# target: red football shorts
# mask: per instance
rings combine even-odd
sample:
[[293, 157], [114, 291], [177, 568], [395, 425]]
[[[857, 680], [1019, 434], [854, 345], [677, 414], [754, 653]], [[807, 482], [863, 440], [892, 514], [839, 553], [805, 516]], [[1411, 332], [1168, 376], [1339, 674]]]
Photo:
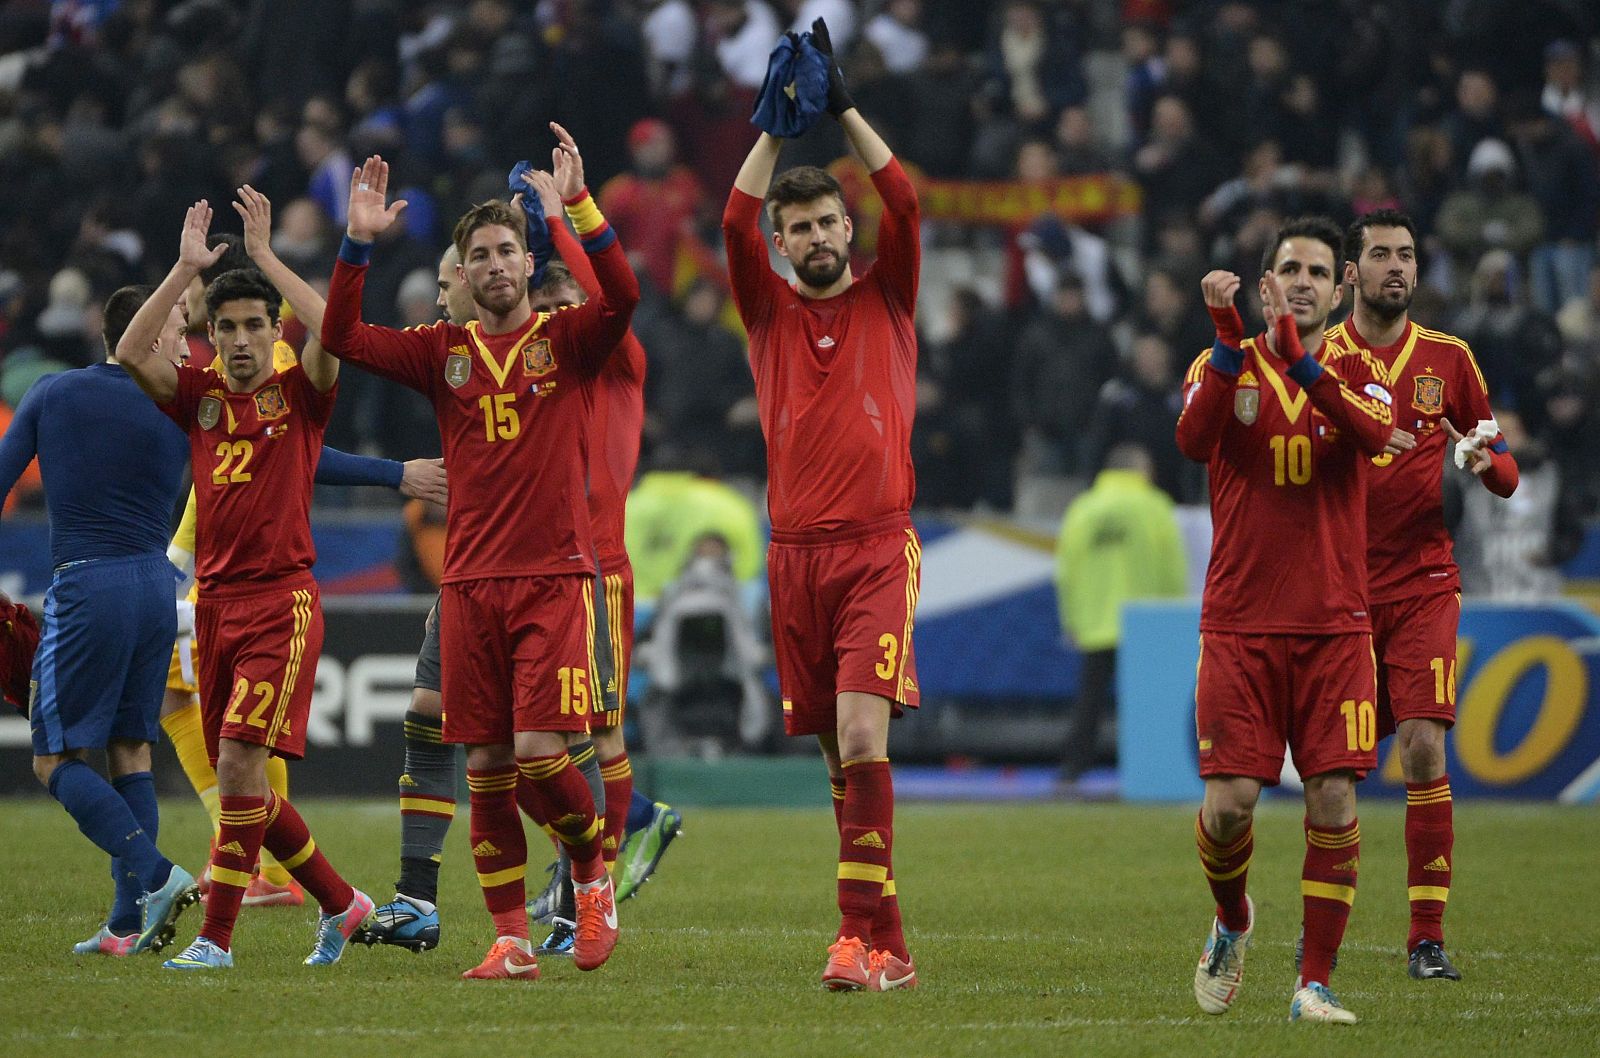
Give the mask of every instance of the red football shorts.
[[1451, 727], [1455, 721], [1455, 673], [1461, 598], [1458, 592], [1445, 592], [1370, 605], [1374, 644], [1378, 665], [1378, 738], [1394, 733], [1398, 721], [1423, 718], [1435, 719]]
[[1375, 664], [1370, 633], [1317, 636], [1232, 634], [1208, 632], [1201, 635], [1196, 694], [1196, 724], [1201, 778], [1242, 775], [1272, 786], [1280, 780], [1286, 745], [1302, 778], [1339, 770], [1352, 770], [1361, 778], [1376, 765]]
[[792, 736], [835, 732], [837, 694], [844, 692], [863, 692], [889, 699], [893, 717], [919, 704], [912, 637], [914, 612], [920, 587], [921, 542], [904, 515], [816, 539], [811, 533], [798, 539], [775, 531], [767, 554], [774, 644], [786, 733]]
[[616, 572], [606, 573], [599, 579], [607, 634], [596, 646], [608, 652], [604, 657], [597, 657], [596, 678], [604, 681], [603, 693], [596, 698], [597, 711], [591, 724], [592, 728], [616, 728], [623, 724], [627, 698], [627, 688], [634, 645], [634, 580], [631, 564], [624, 562]]
[[277, 756], [300, 760], [304, 756], [307, 726], [317, 666], [325, 635], [318, 586], [309, 573], [265, 588], [220, 588], [202, 592], [195, 605], [195, 638], [202, 655], [198, 676], [203, 728], [209, 757], [215, 765], [220, 738], [267, 746]]
[[510, 745], [517, 731], [586, 732], [603, 688], [594, 687], [594, 605], [592, 577], [579, 574], [469, 580], [444, 584], [439, 602], [444, 742], [480, 745]]

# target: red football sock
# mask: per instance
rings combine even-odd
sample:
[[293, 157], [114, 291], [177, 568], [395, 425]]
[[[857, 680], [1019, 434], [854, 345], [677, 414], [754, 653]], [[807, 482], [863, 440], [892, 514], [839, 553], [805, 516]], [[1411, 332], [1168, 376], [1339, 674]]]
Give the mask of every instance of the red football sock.
[[831, 803], [837, 827], [842, 829], [843, 825], [846, 784], [844, 777], [834, 778], [830, 776]]
[[344, 912], [353, 900], [354, 892], [350, 884], [341, 877], [317, 847], [305, 823], [291, 803], [273, 793], [269, 793], [266, 822], [262, 844], [279, 862], [316, 899], [323, 913], [332, 915]]
[[211, 889], [205, 904], [206, 915], [199, 934], [226, 950], [231, 949], [231, 934], [260, 849], [267, 816], [264, 797], [222, 795], [220, 799], [220, 826], [211, 862]]
[[1231, 931], [1241, 931], [1249, 927], [1249, 914], [1246, 893], [1248, 870], [1253, 854], [1253, 824], [1242, 835], [1226, 845], [1212, 837], [1205, 827], [1202, 816], [1197, 816], [1195, 828], [1201, 863], [1217, 905], [1217, 917], [1225, 928]]
[[872, 928], [889, 877], [892, 860], [893, 788], [889, 763], [886, 758], [870, 758], [846, 762], [843, 766], [846, 779], [839, 838], [838, 901], [841, 914], [840, 937], [856, 937], [871, 946], [874, 938]]
[[1453, 804], [1448, 774], [1425, 783], [1407, 783], [1407, 801], [1405, 836], [1408, 864], [1408, 890], [1411, 918], [1407, 947], [1408, 952], [1425, 939], [1443, 943], [1442, 921], [1452, 879], [1453, 827]]
[[1325, 829], [1315, 828], [1307, 820], [1305, 828], [1307, 846], [1302, 879], [1304, 946], [1300, 977], [1301, 984], [1312, 982], [1328, 983], [1334, 957], [1341, 943], [1355, 895], [1359, 858], [1359, 821], [1353, 820], [1344, 827]]
[[608, 868], [615, 862], [625, 834], [625, 828], [633, 793], [633, 775], [628, 755], [624, 752], [615, 757], [600, 762], [601, 775], [604, 786], [606, 809], [603, 829], [602, 852]]
[[911, 961], [904, 937], [892, 864], [871, 926], [872, 935], [871, 940], [873, 949], [888, 952], [906, 963]]
[[592, 796], [582, 774], [573, 766], [569, 755], [563, 752], [554, 755], [520, 759], [517, 767], [532, 792], [537, 811], [566, 847], [572, 862], [572, 876], [575, 883], [582, 884], [600, 880], [607, 870], [601, 851], [601, 820], [596, 817]]
[[514, 766], [489, 770], [467, 769], [470, 798], [470, 837], [475, 866], [486, 906], [494, 919], [498, 935], [529, 939], [530, 935], [525, 909], [526, 838], [516, 803], [517, 772]]

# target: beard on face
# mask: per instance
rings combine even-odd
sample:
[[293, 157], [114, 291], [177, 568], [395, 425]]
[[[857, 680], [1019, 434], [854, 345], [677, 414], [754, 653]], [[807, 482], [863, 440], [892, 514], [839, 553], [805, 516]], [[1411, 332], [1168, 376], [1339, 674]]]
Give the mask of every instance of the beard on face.
[[[495, 277], [481, 287], [474, 285], [470, 290], [473, 303], [498, 315], [502, 315], [514, 308], [526, 289], [525, 284], [519, 285], [517, 279], [512, 277]], [[508, 278], [510, 285], [496, 289], [490, 289], [490, 284], [499, 282], [501, 278]]]
[[811, 257], [793, 264], [796, 275], [806, 285], [813, 288], [825, 288], [831, 286], [843, 275], [849, 264], [849, 250], [848, 248], [834, 255], [831, 251], [816, 251], [830, 253], [830, 260], [813, 262]]
[[[1403, 292], [1394, 291], [1386, 288], [1380, 284], [1376, 295], [1368, 294], [1364, 284], [1358, 283], [1358, 288], [1362, 304], [1379, 319], [1386, 322], [1394, 320], [1409, 310], [1415, 287], [1407, 287]], [[1384, 283], [1389, 281], [1385, 276]]]

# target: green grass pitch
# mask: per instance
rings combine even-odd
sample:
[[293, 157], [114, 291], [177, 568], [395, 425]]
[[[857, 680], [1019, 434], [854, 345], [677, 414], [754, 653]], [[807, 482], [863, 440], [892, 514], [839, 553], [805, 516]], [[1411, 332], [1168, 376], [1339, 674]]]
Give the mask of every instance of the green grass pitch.
[[[493, 938], [468, 864], [464, 804], [445, 857], [443, 947], [418, 956], [396, 948], [353, 947], [339, 966], [317, 972], [299, 965], [311, 947], [315, 909], [245, 910], [234, 941], [236, 969], [206, 976], [163, 972], [157, 958], [72, 957], [69, 945], [93, 932], [109, 898], [105, 864], [54, 803], [38, 798], [6, 802], [1, 847], [0, 1052], [8, 1056], [375, 1055], [788, 1055], [1276, 1055], [1357, 1056], [1596, 1055], [1600, 1038], [1600, 813], [1592, 808], [1458, 803], [1457, 874], [1447, 926], [1463, 983], [1410, 981], [1402, 950], [1406, 926], [1401, 807], [1364, 807], [1361, 888], [1333, 987], [1363, 1021], [1353, 1028], [1286, 1023], [1299, 910], [1300, 812], [1287, 802], [1262, 807], [1251, 879], [1260, 921], [1241, 999], [1218, 1019], [1197, 1012], [1190, 981], [1211, 913], [1192, 842], [1192, 807], [1013, 805], [901, 808], [895, 853], [909, 935], [924, 985], [915, 993], [827, 995], [817, 985], [833, 916], [833, 822], [827, 811], [693, 810], [655, 880], [621, 910], [624, 936], [610, 964], [588, 975], [552, 958], [537, 984], [460, 982]], [[334, 864], [381, 902], [392, 892], [398, 827], [393, 804], [311, 800], [303, 812]], [[162, 845], [198, 864], [207, 832], [197, 803], [167, 800]], [[202, 915], [192, 908], [180, 923], [179, 946], [195, 936]]]

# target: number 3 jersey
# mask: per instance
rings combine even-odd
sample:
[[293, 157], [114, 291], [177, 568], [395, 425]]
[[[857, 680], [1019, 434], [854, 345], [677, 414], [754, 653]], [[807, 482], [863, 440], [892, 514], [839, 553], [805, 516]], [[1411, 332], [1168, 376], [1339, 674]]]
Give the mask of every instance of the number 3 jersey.
[[274, 373], [260, 387], [246, 393], [231, 393], [218, 371], [179, 365], [177, 397], [160, 409], [188, 433], [197, 509], [196, 579], [201, 593], [217, 587], [257, 583], [264, 586], [309, 572], [316, 558], [309, 522], [313, 482], [325, 432], [335, 401], [338, 385], [319, 393], [299, 365]]
[[1307, 389], [1294, 382], [1260, 336], [1243, 342], [1243, 368], [1236, 377], [1216, 368], [1206, 352], [1194, 361], [1184, 381], [1184, 409], [1177, 428], [1179, 446], [1189, 458], [1208, 463], [1214, 539], [1202, 602], [1200, 631], [1252, 634], [1330, 634], [1371, 631], [1366, 600], [1366, 482], [1370, 456], [1382, 451], [1392, 431], [1391, 397], [1363, 359], [1323, 347], [1321, 376]]
[[549, 314], [537, 313], [511, 333], [486, 335], [475, 320], [464, 327], [445, 322], [400, 331], [361, 323], [359, 309], [366, 268], [339, 260], [333, 275], [322, 334], [325, 346], [338, 357], [421, 392], [434, 405], [450, 487], [443, 583], [489, 578], [591, 573], [596, 569], [587, 497], [588, 442], [596, 376], [627, 331], [639, 290], [621, 247], [615, 241], [590, 255], [601, 289], [583, 305]]

